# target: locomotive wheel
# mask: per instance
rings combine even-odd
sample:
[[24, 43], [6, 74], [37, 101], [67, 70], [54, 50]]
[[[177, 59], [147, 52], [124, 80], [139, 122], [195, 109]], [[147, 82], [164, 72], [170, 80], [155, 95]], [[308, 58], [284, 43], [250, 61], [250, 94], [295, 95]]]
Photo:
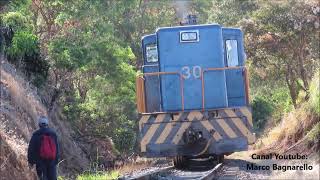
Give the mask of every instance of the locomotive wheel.
[[186, 167], [188, 160], [186, 157], [182, 156], [176, 156], [173, 160], [174, 167], [179, 168], [177, 169], [182, 169]]
[[217, 158], [218, 163], [223, 163], [224, 159], [224, 155], [222, 154], [223, 155], [218, 155]]

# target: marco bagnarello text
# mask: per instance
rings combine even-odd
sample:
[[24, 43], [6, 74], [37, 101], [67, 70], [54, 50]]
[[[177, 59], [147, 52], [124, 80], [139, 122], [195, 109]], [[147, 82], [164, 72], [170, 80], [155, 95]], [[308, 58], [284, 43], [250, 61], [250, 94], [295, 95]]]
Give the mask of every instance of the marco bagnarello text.
[[[260, 165], [253, 163], [248, 163], [247, 166], [247, 170], [271, 170], [282, 171], [284, 172], [290, 170], [299, 170], [304, 171], [309, 170], [313, 170], [313, 166], [306, 163], [297, 165], [281, 165], [274, 163], [270, 165]], [[261, 154], [263, 155], [256, 154], [252, 154], [251, 157], [252, 159], [257, 160], [270, 160], [274, 159], [279, 160], [304, 160], [308, 159], [307, 155], [302, 155], [297, 153], [295, 154], [283, 154], [272, 153], [268, 154]]]

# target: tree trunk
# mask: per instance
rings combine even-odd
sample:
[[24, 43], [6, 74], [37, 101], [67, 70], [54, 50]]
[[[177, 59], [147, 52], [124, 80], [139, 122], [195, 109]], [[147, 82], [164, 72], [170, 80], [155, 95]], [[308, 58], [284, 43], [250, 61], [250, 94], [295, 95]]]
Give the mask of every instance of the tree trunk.
[[296, 81], [294, 77], [292, 76], [294, 76], [291, 67], [290, 69], [290, 65], [287, 65], [287, 71], [285, 72], [286, 78], [286, 82], [289, 89], [291, 99], [295, 109], [296, 107], [297, 109], [297, 104], [296, 102], [298, 93], [297, 88]]
[[301, 78], [303, 82], [303, 86], [304, 86], [303, 88], [306, 92], [308, 95], [308, 86], [309, 88], [308, 80], [307, 76], [306, 71], [303, 65], [304, 65], [304, 64], [303, 60], [304, 61], [306, 57], [305, 56], [305, 41], [304, 34], [302, 34], [300, 40], [301, 38], [300, 42], [301, 47], [299, 49], [298, 53], [299, 53], [297, 57], [298, 59], [298, 65], [299, 69], [300, 77]]

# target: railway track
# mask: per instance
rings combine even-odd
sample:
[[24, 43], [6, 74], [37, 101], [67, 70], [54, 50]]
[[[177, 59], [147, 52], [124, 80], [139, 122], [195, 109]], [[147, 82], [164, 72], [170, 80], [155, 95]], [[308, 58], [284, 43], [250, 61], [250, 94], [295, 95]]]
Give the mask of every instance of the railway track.
[[193, 168], [191, 167], [188, 168], [183, 170], [177, 169], [172, 166], [165, 167], [154, 171], [144, 173], [134, 177], [123, 177], [119, 179], [124, 180], [178, 180], [182, 179], [209, 180], [216, 179], [216, 176], [222, 166], [222, 163], [221, 163], [214, 166], [207, 168], [209, 167], [200, 167], [198, 166]]

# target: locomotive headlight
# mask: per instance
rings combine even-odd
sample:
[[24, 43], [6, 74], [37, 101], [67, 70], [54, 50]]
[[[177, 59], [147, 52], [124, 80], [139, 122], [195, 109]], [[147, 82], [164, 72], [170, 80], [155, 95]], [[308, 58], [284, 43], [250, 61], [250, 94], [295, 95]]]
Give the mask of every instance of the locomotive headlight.
[[192, 31], [184, 31], [180, 32], [180, 41], [183, 42], [194, 42], [199, 41], [199, 36], [198, 32], [199, 34], [198, 30], [194, 30]]

